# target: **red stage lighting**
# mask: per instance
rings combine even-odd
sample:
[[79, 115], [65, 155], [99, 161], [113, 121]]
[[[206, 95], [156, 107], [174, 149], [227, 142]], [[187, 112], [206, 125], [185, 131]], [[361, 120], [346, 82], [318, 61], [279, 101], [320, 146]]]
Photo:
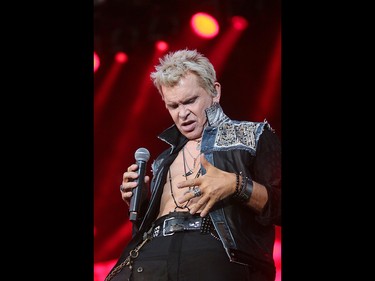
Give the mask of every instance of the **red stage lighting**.
[[167, 42], [160, 40], [156, 42], [155, 45], [155, 46], [157, 49], [158, 50], [162, 52], [163, 52], [169, 49], [169, 46]]
[[208, 14], [203, 12], [199, 12], [199, 13], [194, 14], [191, 19], [190, 24], [194, 32], [199, 36], [203, 38], [210, 39], [216, 36], [219, 32], [219, 25], [216, 19], [215, 18]]
[[127, 54], [123, 52], [117, 52], [115, 56], [115, 58], [116, 62], [120, 63], [124, 63], [127, 62], [128, 58]]
[[246, 29], [248, 25], [248, 21], [244, 18], [240, 16], [233, 16], [232, 19], [232, 23], [233, 27], [237, 30], [242, 30]]
[[100, 65], [100, 61], [99, 57], [96, 53], [95, 51], [94, 53], [94, 73], [96, 72]]

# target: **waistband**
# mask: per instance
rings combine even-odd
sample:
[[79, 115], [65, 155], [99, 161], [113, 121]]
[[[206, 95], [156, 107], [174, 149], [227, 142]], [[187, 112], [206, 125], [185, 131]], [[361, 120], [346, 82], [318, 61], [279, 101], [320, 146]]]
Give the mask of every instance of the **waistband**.
[[154, 222], [153, 226], [152, 235], [153, 237], [168, 236], [172, 235], [176, 232], [187, 231], [199, 231], [204, 234], [210, 233], [211, 228], [212, 224], [209, 215], [203, 218], [198, 214], [191, 215], [189, 212], [170, 212], [170, 213], [159, 218]]

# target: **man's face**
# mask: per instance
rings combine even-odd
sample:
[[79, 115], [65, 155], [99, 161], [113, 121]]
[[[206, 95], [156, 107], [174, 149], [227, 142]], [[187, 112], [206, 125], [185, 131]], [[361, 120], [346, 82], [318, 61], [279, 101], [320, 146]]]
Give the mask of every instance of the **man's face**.
[[200, 138], [207, 120], [205, 112], [205, 109], [211, 106], [215, 102], [219, 102], [220, 92], [219, 86], [216, 86], [219, 92], [217, 96], [213, 97], [210, 93], [206, 92], [198, 83], [196, 76], [194, 74], [190, 74], [183, 78], [182, 78], [178, 84], [171, 88], [162, 86], [163, 99], [168, 110], [174, 122], [181, 133], [189, 139], [195, 139]]

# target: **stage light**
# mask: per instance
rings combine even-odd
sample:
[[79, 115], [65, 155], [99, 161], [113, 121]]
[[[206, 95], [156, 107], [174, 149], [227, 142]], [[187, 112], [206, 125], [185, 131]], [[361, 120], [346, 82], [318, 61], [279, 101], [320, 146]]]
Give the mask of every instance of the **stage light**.
[[219, 32], [219, 25], [216, 19], [212, 16], [208, 14], [203, 12], [199, 12], [199, 13], [194, 14], [191, 19], [190, 24], [194, 32], [199, 36], [203, 38], [210, 39], [216, 36]]
[[116, 62], [120, 63], [124, 63], [127, 62], [128, 58], [127, 54], [123, 52], [117, 52], [115, 56], [115, 58]]
[[155, 41], [155, 46], [157, 49], [158, 50], [163, 52], [169, 49], [169, 46], [167, 42], [160, 40], [156, 42]]
[[94, 53], [94, 73], [96, 72], [100, 65], [100, 61], [99, 57], [96, 53], [95, 51]]
[[248, 21], [244, 18], [240, 16], [233, 16], [232, 19], [232, 26], [237, 30], [242, 30], [246, 29], [248, 25]]

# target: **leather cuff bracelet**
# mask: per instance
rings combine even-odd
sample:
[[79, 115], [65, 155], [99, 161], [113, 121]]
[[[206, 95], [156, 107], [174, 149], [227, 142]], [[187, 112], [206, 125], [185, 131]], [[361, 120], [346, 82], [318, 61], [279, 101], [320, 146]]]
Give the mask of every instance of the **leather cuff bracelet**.
[[236, 187], [236, 192], [234, 193], [233, 198], [243, 203], [245, 203], [249, 201], [253, 190], [253, 183], [251, 179], [247, 177], [242, 176], [242, 178], [241, 187], [237, 189]]

